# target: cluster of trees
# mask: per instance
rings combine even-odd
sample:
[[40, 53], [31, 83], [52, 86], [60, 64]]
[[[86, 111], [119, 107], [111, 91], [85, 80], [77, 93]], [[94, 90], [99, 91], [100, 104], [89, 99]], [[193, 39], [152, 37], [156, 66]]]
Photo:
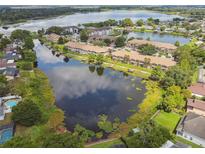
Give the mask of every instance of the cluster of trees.
[[109, 26], [117, 26], [118, 24], [119, 23], [115, 20], [113, 19], [109, 19], [107, 20], [102, 22], [98, 22], [92, 23], [94, 22], [90, 23], [88, 23], [82, 24], [86, 27], [94, 27], [99, 28]]
[[0, 50], [3, 50], [7, 45], [8, 44], [12, 43], [11, 42], [11, 41], [8, 37], [1, 35], [0, 40]]
[[81, 31], [80, 34], [80, 40], [83, 42], [87, 42], [88, 38], [89, 38], [89, 34], [88, 30], [85, 29]]
[[158, 109], [163, 110], [166, 112], [170, 112], [172, 111], [179, 112], [184, 111], [185, 107], [184, 109], [186, 103], [186, 99], [191, 97], [191, 92], [189, 90], [185, 89], [183, 89], [178, 86], [172, 85], [174, 86], [170, 86], [166, 91], [163, 97], [163, 99], [157, 107]]
[[150, 44], [143, 44], [145, 45], [140, 45], [138, 48], [140, 53], [144, 55], [152, 55], [156, 53], [157, 53], [157, 51], [156, 47]]
[[104, 59], [103, 55], [98, 54], [100, 55], [90, 54], [88, 56], [88, 63], [92, 64], [101, 65], [103, 64], [104, 60]]
[[51, 26], [53, 27], [49, 27], [46, 31], [47, 34], [54, 33], [60, 35], [64, 32], [64, 29], [62, 27], [56, 26]]
[[110, 133], [117, 130], [118, 128], [119, 130], [120, 123], [121, 123], [119, 118], [115, 118], [113, 124], [112, 122], [108, 120], [108, 116], [103, 114], [98, 116], [99, 120], [97, 124], [101, 131], [103, 131], [105, 133]]
[[9, 93], [10, 89], [9, 91], [9, 88], [8, 82], [5, 76], [0, 74], [0, 97], [2, 97]]
[[139, 132], [135, 133], [128, 137], [124, 139], [125, 143], [126, 143], [127, 147], [132, 148], [156, 148], [160, 147], [168, 140], [172, 139], [172, 137], [169, 131], [165, 128], [161, 126], [156, 124], [155, 122], [150, 120], [151, 121], [146, 122], [139, 127]]
[[117, 38], [115, 42], [115, 46], [117, 47], [121, 47], [125, 46], [125, 44], [126, 38], [122, 36], [121, 36]]

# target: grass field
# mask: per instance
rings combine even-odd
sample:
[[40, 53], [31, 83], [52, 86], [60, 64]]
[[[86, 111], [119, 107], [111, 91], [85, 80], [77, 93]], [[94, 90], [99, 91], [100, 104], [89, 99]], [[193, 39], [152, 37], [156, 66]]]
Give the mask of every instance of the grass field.
[[154, 122], [155, 121], [159, 124], [163, 126], [169, 130], [171, 132], [173, 132], [180, 119], [180, 115], [177, 114], [172, 112], [170, 113], [165, 112], [161, 112], [154, 118]]

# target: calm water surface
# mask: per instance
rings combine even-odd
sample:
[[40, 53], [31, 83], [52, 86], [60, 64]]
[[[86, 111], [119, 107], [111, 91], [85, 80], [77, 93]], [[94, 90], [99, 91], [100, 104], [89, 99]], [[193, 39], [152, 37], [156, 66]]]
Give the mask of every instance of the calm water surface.
[[[90, 67], [86, 64], [81, 63], [78, 61], [71, 59], [66, 63], [63, 57], [57, 57], [46, 47], [41, 45], [38, 40], [35, 40], [35, 49], [37, 53], [38, 61], [38, 67], [42, 70], [47, 74], [52, 85], [56, 96], [57, 106], [65, 111], [66, 119], [66, 124], [67, 128], [71, 129], [78, 123], [90, 129], [97, 130], [96, 123], [98, 119], [98, 115], [103, 114], [108, 115], [110, 120], [112, 120], [116, 117], [120, 117], [121, 121], [125, 121], [132, 113], [131, 111], [137, 111], [137, 105], [143, 101], [145, 90], [144, 86], [141, 82], [140, 78], [122, 75], [124, 74], [110, 69], [106, 69]], [[134, 99], [132, 101], [128, 101], [126, 97], [131, 97]], [[142, 90], [135, 90], [138, 89], [140, 88]]]
[[122, 10], [115, 10], [111, 11], [102, 12], [82, 13], [78, 13], [71, 15], [61, 16], [56, 18], [48, 19], [37, 20], [33, 20], [23, 23], [11, 25], [8, 26], [11, 27], [7, 30], [0, 28], [0, 32], [8, 34], [12, 31], [16, 29], [25, 29], [33, 31], [44, 28], [47, 28], [51, 26], [63, 26], [76, 25], [89, 22], [95, 22], [104, 21], [109, 19], [113, 19], [120, 20], [126, 18], [130, 18], [134, 21], [141, 19], [145, 20], [150, 17], [154, 18], [158, 18], [162, 21], [172, 20], [172, 19], [176, 17], [181, 17], [179, 16], [173, 15], [169, 15], [148, 11], [140, 11]]
[[166, 34], [153, 33], [145, 32], [131, 32], [128, 34], [128, 38], [134, 37], [135, 38], [149, 39], [147, 38], [151, 39], [150, 40], [162, 42], [167, 43], [175, 44], [176, 41], [178, 41], [182, 44], [185, 44], [189, 42], [190, 40], [190, 38], [186, 38], [182, 36], [177, 36]]

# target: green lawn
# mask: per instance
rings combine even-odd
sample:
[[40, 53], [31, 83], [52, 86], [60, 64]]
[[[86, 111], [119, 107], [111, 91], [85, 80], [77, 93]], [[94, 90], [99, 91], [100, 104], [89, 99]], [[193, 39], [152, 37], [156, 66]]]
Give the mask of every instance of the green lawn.
[[90, 148], [109, 148], [113, 146], [114, 145], [119, 144], [123, 144], [121, 140], [120, 139], [116, 139], [116, 140], [105, 142], [97, 144], [90, 146], [87, 147]]
[[161, 112], [154, 118], [154, 122], [155, 121], [159, 124], [163, 126], [169, 130], [169, 131], [173, 132], [180, 119], [180, 115], [172, 112], [170, 113], [165, 112]]

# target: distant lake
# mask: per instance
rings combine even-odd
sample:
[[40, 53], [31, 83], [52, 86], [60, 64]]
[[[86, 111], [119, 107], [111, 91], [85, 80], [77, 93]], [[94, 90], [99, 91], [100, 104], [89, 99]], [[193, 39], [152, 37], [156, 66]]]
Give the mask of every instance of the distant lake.
[[[85, 127], [93, 130], [97, 130], [98, 115], [103, 114], [108, 115], [109, 119], [112, 120], [117, 117], [122, 121], [124, 121], [131, 115], [138, 110], [137, 105], [142, 102], [144, 98], [144, 94], [146, 90], [145, 85], [141, 82], [141, 78], [134, 77], [125, 75], [121, 72], [115, 71], [111, 69], [104, 69], [100, 67], [94, 66], [90, 66], [74, 59], [70, 59], [66, 62], [63, 56], [57, 57], [53, 55], [51, 51], [37, 40], [35, 40], [35, 50], [37, 54], [38, 62], [38, 67], [47, 74], [48, 78], [52, 85], [55, 93], [56, 98], [57, 106], [63, 110], [64, 110], [66, 118], [65, 122], [68, 129], [72, 130], [74, 126], [78, 123]], [[127, 97], [133, 98], [130, 102]]]
[[33, 31], [36, 31], [43, 28], [47, 28], [51, 26], [63, 26], [76, 25], [89, 22], [95, 22], [104, 21], [109, 19], [113, 19], [120, 20], [126, 18], [130, 18], [134, 21], [141, 19], [146, 20], [146, 19], [151, 17], [160, 19], [162, 21], [170, 21], [174, 18], [176, 17], [180, 17], [181, 16], [173, 15], [168, 15], [160, 13], [148, 11], [144, 11], [118, 10], [115, 10], [111, 11], [102, 12], [82, 13], [78, 13], [71, 15], [62, 16], [54, 18], [38, 20], [31, 20], [27, 22], [17, 24], [9, 25], [10, 28], [7, 30], [0, 28], [0, 32], [8, 34], [12, 31], [16, 29], [25, 29]]
[[175, 44], [176, 41], [178, 41], [182, 44], [185, 44], [189, 42], [190, 40], [190, 38], [187, 38], [182, 36], [178, 36], [166, 34], [153, 33], [147, 32], [131, 32], [128, 34], [128, 38], [135, 37], [133, 38], [137, 38], [148, 39], [148, 38], [153, 41], [157, 41], [167, 43]]

